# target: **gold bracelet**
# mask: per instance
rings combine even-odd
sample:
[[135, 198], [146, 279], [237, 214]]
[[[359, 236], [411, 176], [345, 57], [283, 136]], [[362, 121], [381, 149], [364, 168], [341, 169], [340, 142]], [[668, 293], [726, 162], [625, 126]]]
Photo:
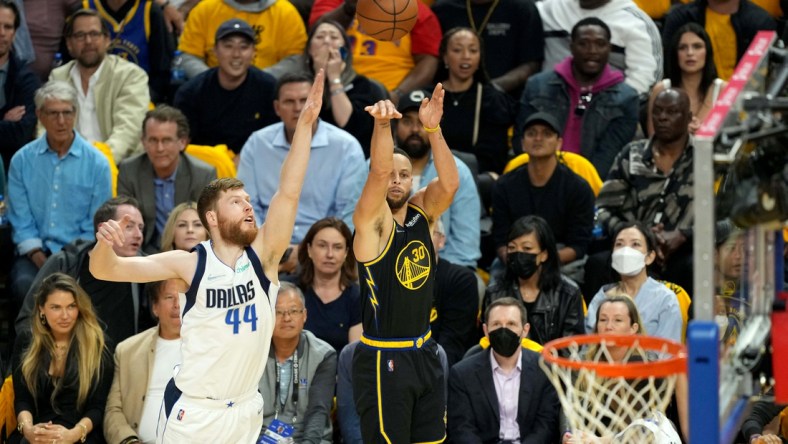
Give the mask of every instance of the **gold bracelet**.
[[80, 422], [79, 422], [76, 424], [82, 428], [82, 435], [80, 439], [81, 444], [82, 443], [86, 442], [87, 434], [87, 427], [83, 424]]
[[439, 125], [434, 128], [429, 128], [425, 126], [423, 126], [423, 129], [428, 133], [435, 133], [439, 131], [440, 129], [440, 125]]
[[18, 423], [17, 429], [19, 433], [23, 434], [23, 431], [26, 426], [31, 422], [28, 421], [22, 421]]

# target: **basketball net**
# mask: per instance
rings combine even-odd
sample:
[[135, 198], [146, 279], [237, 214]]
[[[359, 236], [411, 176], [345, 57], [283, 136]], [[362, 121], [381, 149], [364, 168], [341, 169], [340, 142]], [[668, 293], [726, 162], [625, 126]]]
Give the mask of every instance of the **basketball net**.
[[543, 350], [540, 364], [556, 389], [572, 436], [571, 443], [629, 443], [680, 444], [681, 440], [673, 426], [664, 414], [674, 391], [677, 377], [686, 368], [686, 354], [682, 345], [658, 338], [643, 336], [581, 335], [564, 338], [548, 343]]

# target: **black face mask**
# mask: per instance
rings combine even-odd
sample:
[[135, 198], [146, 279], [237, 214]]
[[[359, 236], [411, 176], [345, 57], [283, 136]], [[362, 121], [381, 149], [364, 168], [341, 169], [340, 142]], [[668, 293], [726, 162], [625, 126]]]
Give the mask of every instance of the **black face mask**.
[[536, 262], [536, 258], [537, 254], [521, 252], [510, 252], [508, 254], [507, 267], [510, 273], [515, 277], [523, 279], [529, 279], [537, 270], [539, 266]]
[[505, 357], [511, 357], [521, 345], [521, 339], [518, 334], [507, 328], [502, 327], [488, 333], [489, 338], [492, 349], [498, 354]]

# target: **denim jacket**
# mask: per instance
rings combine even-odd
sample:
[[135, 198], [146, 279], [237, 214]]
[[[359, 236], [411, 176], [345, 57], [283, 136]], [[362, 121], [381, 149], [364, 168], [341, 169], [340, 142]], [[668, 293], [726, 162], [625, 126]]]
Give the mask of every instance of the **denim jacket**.
[[[622, 82], [594, 94], [584, 115], [581, 134], [583, 141], [580, 154], [591, 161], [602, 179], [606, 178], [616, 156], [626, 144], [633, 140], [638, 124], [639, 100], [637, 91]], [[521, 140], [523, 124], [530, 115], [537, 112], [547, 112], [555, 116], [562, 128], [565, 128], [568, 114], [575, 111], [571, 103], [566, 82], [554, 70], [532, 76], [527, 82], [520, 101], [520, 110], [516, 122], [517, 140]]]

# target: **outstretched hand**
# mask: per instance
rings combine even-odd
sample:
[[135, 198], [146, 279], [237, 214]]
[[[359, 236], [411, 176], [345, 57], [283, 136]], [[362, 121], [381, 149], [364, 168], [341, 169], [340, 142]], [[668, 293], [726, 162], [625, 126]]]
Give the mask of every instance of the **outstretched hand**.
[[395, 105], [389, 100], [381, 100], [373, 105], [363, 108], [377, 121], [388, 121], [392, 119], [398, 119], [402, 117], [402, 114], [397, 110]]
[[306, 102], [299, 116], [299, 122], [303, 121], [305, 123], [311, 125], [316, 121], [320, 113], [322, 105], [324, 85], [325, 81], [324, 80], [325, 73], [324, 69], [320, 69], [316, 75]]
[[114, 245], [123, 246], [125, 242], [124, 228], [131, 222], [131, 216], [126, 213], [120, 221], [113, 220], [109, 220], [100, 224], [99, 224], [96, 236], [97, 242], [107, 244], [110, 248]]
[[420, 106], [419, 113], [419, 118], [423, 126], [427, 128], [437, 128], [442, 120], [444, 99], [445, 92], [441, 83], [438, 83], [435, 87], [433, 92], [431, 98], [424, 98]]

